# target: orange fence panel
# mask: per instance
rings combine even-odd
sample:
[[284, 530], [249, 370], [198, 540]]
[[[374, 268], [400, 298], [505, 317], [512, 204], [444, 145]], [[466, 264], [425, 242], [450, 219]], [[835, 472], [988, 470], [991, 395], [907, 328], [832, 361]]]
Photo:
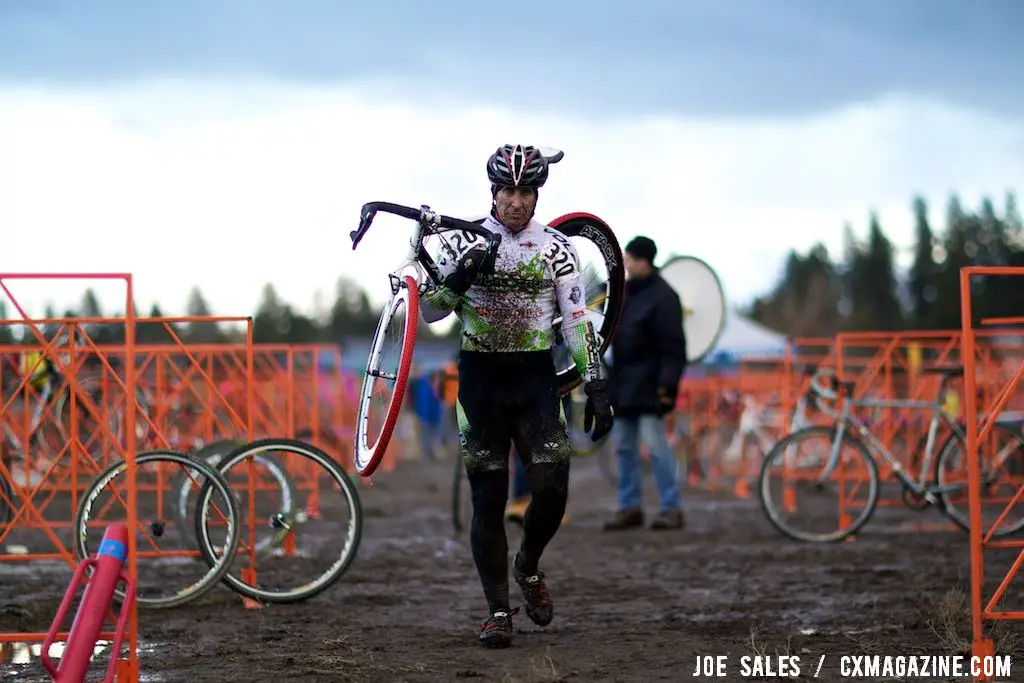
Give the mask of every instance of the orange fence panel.
[[[713, 368], [705, 375], [683, 379], [675, 419], [690, 423], [688, 437], [679, 437], [671, 424], [678, 456], [687, 458], [690, 485], [732, 489], [740, 497], [750, 497], [765, 455], [780, 438], [798, 426], [834, 424], [833, 416], [817, 411], [808, 394], [810, 374], [817, 368], [830, 368], [855, 387], [851, 395], [859, 400], [915, 401], [929, 406], [860, 406], [852, 411], [914, 482], [930, 476], [949, 429], [942, 426], [933, 443], [931, 457], [925, 459], [933, 411], [939, 409], [949, 419], [963, 423], [963, 371], [947, 378], [938, 370], [957, 370], [961, 363], [961, 331], [844, 332], [831, 339], [792, 339], [784, 358], [751, 358], [724, 370]], [[1024, 340], [1007, 340], [996, 331], [982, 330], [975, 335], [985, 339], [976, 349], [976, 394], [983, 401], [996, 394], [1007, 375], [1007, 369], [1024, 360]], [[903, 487], [886, 482], [894, 477], [888, 458], [876, 457], [882, 482], [878, 507], [917, 507], [917, 501], [905, 498]], [[866, 501], [863, 474], [845, 476], [844, 485], [853, 488], [839, 498], [840, 527], [850, 523], [852, 511], [862, 509]], [[909, 522], [899, 527], [917, 530], [957, 530], [957, 525], [943, 518], [935, 523]], [[1017, 396], [1013, 413], [1003, 413], [1001, 420], [1024, 414], [1024, 396]], [[966, 510], [966, 495], [960, 503]]]
[[[123, 439], [115, 438], [106, 419], [104, 406], [98, 405], [77, 382], [74, 357], [77, 347], [90, 343], [81, 320], [33, 320], [10, 290], [9, 283], [15, 280], [102, 280], [125, 283], [124, 355], [133, 358], [135, 329], [133, 283], [131, 274], [0, 274], [0, 288], [20, 317], [17, 321], [0, 321], [0, 325], [23, 324], [40, 348], [37, 364], [44, 360], [65, 378], [68, 410], [49, 413], [46, 423], [53, 438], [42, 440], [43, 445], [63, 440], [63, 447], [55, 453], [46, 473], [52, 472], [62, 457], [68, 460], [72, 492], [76, 489], [77, 467], [82, 462], [95, 462], [88, 438], [83, 441], [77, 418], [79, 410], [96, 423], [96, 428], [108, 437], [127, 464], [127, 500], [125, 504], [130, 528], [137, 527], [135, 472], [135, 410], [125, 410]], [[8, 483], [11, 493], [4, 502], [12, 510], [11, 521], [0, 524], [0, 543], [21, 518], [31, 519], [45, 529], [58, 555], [73, 565], [73, 559], [47, 522], [34, 497], [43, 486], [42, 480], [34, 486], [26, 472], [26, 481], [22, 484], [5, 465], [12, 450], [25, 451], [26, 470], [31, 462], [31, 445], [39, 430], [24, 430], [20, 441], [5, 420], [0, 463], [0, 474]], [[117, 680], [123, 682], [138, 682], [138, 621], [136, 608], [132, 604], [128, 618], [127, 657], [118, 663]], [[32, 396], [25, 388], [30, 375], [26, 375], [0, 407], [0, 418], [9, 411], [19, 397]], [[31, 633], [0, 633], [0, 642], [42, 642], [48, 635], [44, 632]], [[125, 363], [123, 380], [117, 379], [126, 396], [135, 396], [135, 376], [133, 363]], [[134, 534], [129, 534], [127, 572], [133, 581], [137, 579], [136, 542]], [[40, 330], [46, 326], [58, 326], [59, 330], [50, 337]], [[111, 640], [115, 634], [108, 631], [99, 637]], [[113, 372], [109, 362], [103, 361], [103, 370]], [[4, 554], [0, 562], [15, 559]], [[22, 425], [29, 412], [23, 410]], [[44, 425], [44, 417], [34, 427]], [[62, 633], [57, 636], [63, 640], [68, 634]]]
[[[974, 656], [994, 656], [995, 642], [985, 630], [986, 622], [1024, 620], [1024, 610], [1001, 610], [997, 608], [1024, 561], [1024, 540], [995, 539], [995, 533], [1013, 511], [1024, 509], [1020, 504], [1024, 494], [1024, 479], [1019, 471], [1010, 473], [1014, 492], [995, 521], [988, 525], [983, 513], [982, 486], [982, 453], [980, 448], [1008, 403], [1020, 394], [1018, 387], [1024, 372], [1024, 362], [1017, 362], [1015, 370], [990, 400], [983, 404], [978, 393], [978, 327], [993, 325], [1020, 325], [1020, 318], [974, 321], [972, 304], [972, 276], [1024, 276], [1024, 267], [963, 267], [960, 272], [962, 351], [964, 366], [967, 469], [970, 520], [972, 647]], [[985, 550], [1017, 550], [1016, 557], [989, 599], [985, 600]], [[991, 485], [986, 476], [986, 494]], [[990, 680], [983, 676], [976, 680]]]

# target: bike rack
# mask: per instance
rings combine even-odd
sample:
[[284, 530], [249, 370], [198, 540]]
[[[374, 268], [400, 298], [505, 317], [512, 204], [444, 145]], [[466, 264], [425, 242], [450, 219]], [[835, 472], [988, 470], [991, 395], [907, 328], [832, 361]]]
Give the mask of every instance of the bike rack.
[[[6, 326], [18, 325], [27, 326], [42, 350], [60, 372], [63, 367], [70, 391], [70, 434], [58, 457], [70, 459], [73, 502], [79, 464], [92, 459], [83, 445], [78, 429], [79, 403], [86, 412], [102, 415], [102, 407], [97, 407], [90, 397], [77, 386], [74, 373], [66, 373], [68, 364], [53, 344], [59, 333], [48, 339], [37, 329], [41, 325], [69, 325], [68, 337], [72, 347], [72, 365], [74, 360], [74, 340], [76, 333], [87, 336], [80, 324], [88, 319], [58, 320], [33, 320], [11, 292], [7, 283], [11, 281], [69, 280], [120, 281], [125, 285], [125, 318], [117, 321], [96, 321], [106, 323], [115, 322], [124, 325], [124, 344], [120, 347], [127, 358], [134, 358], [135, 330], [133, 281], [131, 274], [91, 274], [65, 273], [47, 274], [3, 273], [0, 277], [0, 289], [17, 312], [20, 318], [0, 322]], [[0, 543], [21, 518], [32, 518], [41, 525], [58, 552], [48, 554], [0, 555], [0, 562], [61, 558], [74, 567], [74, 558], [53, 531], [54, 522], [46, 520], [43, 514], [45, 503], [39, 505], [32, 502], [45, 481], [33, 487], [14, 486], [14, 509], [12, 519], [5, 525], [0, 525]], [[121, 446], [118, 439], [110, 439], [127, 464], [127, 500], [125, 504], [128, 529], [137, 529], [136, 484], [134, 455], [136, 451], [135, 410], [125, 410], [125, 444]], [[126, 616], [129, 652], [124, 681], [134, 683], [138, 682], [138, 623], [136, 606], [127, 606]], [[132, 583], [137, 582], [136, 533], [129, 533], [127, 541], [127, 576]], [[45, 642], [49, 635], [44, 632], [29, 633], [0, 633], [0, 642]], [[124, 382], [127, 396], [135, 396], [135, 372], [133, 363], [125, 363]], [[98, 634], [101, 639], [114, 640], [118, 634], [107, 632]], [[67, 639], [68, 633], [54, 633], [53, 639]], [[0, 476], [11, 477], [0, 462]], [[0, 419], [10, 406], [5, 404], [0, 410]], [[108, 430], [101, 418], [102, 429]]]
[[[986, 410], [984, 418], [979, 419], [977, 383], [976, 337], [975, 322], [972, 310], [971, 276], [1024, 276], [1024, 268], [971, 266], [960, 269], [960, 286], [962, 338], [961, 354], [964, 367], [966, 435], [970, 524], [971, 587], [970, 594], [972, 637], [972, 655], [977, 656], [994, 656], [994, 642], [985, 632], [985, 622], [1024, 620], [1024, 610], [1001, 611], [996, 608], [1024, 561], [1024, 540], [993, 539], [992, 535], [1006, 516], [1024, 497], [1024, 485], [1019, 485], [1015, 494], [989, 530], [984, 529], [981, 506], [981, 475], [978, 454], [979, 443], [988, 435], [1003, 408], [1024, 376], [1024, 363], [1020, 364], [1013, 376], [1003, 387]], [[985, 573], [984, 552], [990, 549], [1019, 549], [1017, 557], [987, 602], [984, 596]], [[980, 320], [980, 325], [1019, 325], [1024, 323], [1022, 317]], [[983, 676], [975, 680], [992, 680]]]

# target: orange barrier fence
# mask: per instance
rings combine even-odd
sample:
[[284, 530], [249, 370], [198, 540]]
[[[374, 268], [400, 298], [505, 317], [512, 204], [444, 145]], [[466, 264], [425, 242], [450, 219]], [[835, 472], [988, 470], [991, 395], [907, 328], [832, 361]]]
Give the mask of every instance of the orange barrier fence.
[[[998, 460], [991, 462], [982, 446], [1008, 403], [1020, 398], [1019, 384], [1024, 374], [1024, 363], [1017, 359], [1011, 376], [1005, 377], [1010, 367], [1004, 368], [1004, 380], [999, 388], [987, 396], [977, 390], [979, 377], [985, 371], [979, 362], [979, 336], [985, 332], [982, 328], [994, 326], [1021, 326], [1024, 318], [985, 319], [978, 321], [974, 319], [971, 293], [973, 276], [1024, 277], [1024, 268], [1002, 267], [967, 267], [961, 269], [960, 283], [962, 336], [964, 368], [968, 485], [970, 520], [972, 647], [974, 656], [992, 656], [996, 645], [984, 629], [986, 622], [1024, 620], [1024, 610], [1000, 610], [997, 605], [1006, 597], [1008, 588], [1024, 562], [1024, 540], [995, 538], [1000, 529], [1014, 511], [1024, 510], [1020, 503], [1024, 495], [1024, 473], [1006, 467]], [[1011, 475], [1013, 492], [993, 521], [983, 512], [983, 479], [987, 490], [995, 479], [1004, 479], [1006, 474]], [[1016, 550], [1016, 557], [987, 600], [985, 550]], [[1012, 333], [1004, 329], [993, 333], [1006, 337]], [[983, 676], [975, 680], [991, 680]]]
[[[747, 359], [729, 373], [683, 379], [679, 411], [689, 419], [689, 436], [678, 441], [677, 454], [688, 459], [690, 485], [733, 489], [738, 496], [749, 497], [767, 451], [793, 428], [794, 417], [802, 416], [804, 425], [833, 425], [834, 418], [798, 402], [807, 395], [809, 377], [805, 369], [832, 368], [841, 379], [852, 382], [852, 396], [859, 399], [919, 401], [928, 407], [859, 407], [853, 414], [870, 427], [872, 434], [894, 457], [905, 474], [915, 481], [931, 475], [949, 427], [940, 427], [928, 458], [926, 444], [936, 404], [949, 419], [963, 422], [963, 377], [945, 378], [940, 370], [954, 370], [961, 365], [961, 331], [930, 331], [842, 333], [831, 339], [793, 340], [791, 350], [782, 358]], [[984, 329], [976, 334], [983, 339], [975, 352], [974, 393], [983, 401], [993, 397], [1014, 367], [1024, 359], [1024, 342]], [[840, 497], [838, 514], [841, 526], [849, 524], [851, 514], [864, 506], [864, 482], [850, 475], [847, 495]], [[882, 508], [909, 504], [901, 486], [882, 486], [878, 503]], [[1024, 405], [1022, 396], [1015, 396], [1001, 419], [1012, 419]], [[876, 457], [882, 482], [895, 475], [886, 458]], [[952, 529], [956, 526], [946, 522], [915, 527]], [[966, 477], [966, 469], [956, 476]]]
[[[10, 290], [9, 283], [15, 280], [91, 280], [122, 281], [125, 285], [125, 308], [123, 353], [130, 358], [134, 356], [135, 331], [133, 282], [130, 274], [0, 274], [0, 289], [20, 316], [18, 323], [25, 324], [39, 346], [43, 357], [65, 377], [68, 409], [66, 429], [56, 429], [48, 443], [63, 440], [62, 446], [53, 455], [54, 461], [46, 472], [54, 471], [56, 461], [66, 457], [70, 464], [68, 478], [77, 478], [77, 463], [92, 461], [92, 454], [81, 438], [77, 416], [80, 407], [97, 422], [97, 429], [105, 434], [126, 463], [127, 488], [125, 505], [128, 528], [137, 528], [135, 473], [135, 410], [124, 410], [124, 441], [114, 437], [102, 416], [103, 411], [79, 383], [75, 372], [71, 371], [73, 354], [81, 329], [65, 321], [33, 321]], [[6, 464], [12, 440], [6, 432], [0, 452], [0, 474], [9, 484], [11, 495], [4, 502], [11, 510], [14, 523], [22, 517], [30, 518], [46, 530], [57, 556], [74, 565], [72, 556], [39, 511], [42, 506], [33, 502], [41, 485], [32, 486], [30, 480], [22, 484], [13, 476]], [[132, 604], [128, 609], [127, 655], [118, 668], [118, 681], [135, 683], [138, 679], [138, 621], [136, 608]], [[0, 633], [0, 643], [17, 642], [44, 642], [48, 636], [45, 632], [30, 633]], [[133, 364], [124, 365], [123, 377], [116, 380], [124, 396], [135, 396], [135, 374]], [[136, 543], [135, 534], [128, 534], [127, 574], [133, 582], [137, 580]], [[58, 333], [48, 338], [39, 329], [47, 325], [62, 325], [65, 335]], [[17, 398], [18, 390], [0, 406], [0, 419], [6, 415]], [[30, 451], [32, 440], [25, 429], [21, 443], [26, 452]], [[0, 527], [0, 544], [14, 525], [9, 524]], [[107, 632], [99, 636], [112, 641], [117, 634]], [[102, 371], [112, 372], [109, 362], [102, 362]], [[28, 376], [16, 388], [23, 390]], [[56, 638], [66, 639], [67, 633], [59, 633]], [[9, 423], [4, 421], [4, 431], [9, 430]], [[12, 558], [0, 555], [0, 562]], [[9, 326], [11, 320], [0, 322]], [[49, 424], [56, 426], [51, 416]]]

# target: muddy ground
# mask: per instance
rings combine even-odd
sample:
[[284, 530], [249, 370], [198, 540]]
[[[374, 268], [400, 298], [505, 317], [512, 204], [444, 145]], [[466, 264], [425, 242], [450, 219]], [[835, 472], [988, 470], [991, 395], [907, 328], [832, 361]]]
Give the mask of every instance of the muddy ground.
[[[374, 487], [360, 486], [366, 517], [362, 544], [353, 567], [333, 589], [304, 604], [247, 611], [228, 589], [220, 586], [196, 603], [167, 612], [141, 612], [142, 680], [199, 683], [230, 681], [515, 681], [523, 683], [690, 680], [697, 655], [730, 655], [728, 680], [741, 680], [739, 656], [756, 654], [801, 656], [801, 680], [811, 680], [820, 654], [828, 655], [819, 680], [839, 680], [839, 654], [950, 654], [968, 646], [968, 547], [966, 534], [915, 530], [905, 524], [942, 521], [937, 512], [916, 513], [903, 509], [883, 509], [855, 541], [820, 547], [790, 542], [769, 526], [755, 500], [739, 500], [729, 494], [686, 490], [686, 531], [601, 533], [600, 526], [614, 505], [614, 493], [593, 461], [574, 461], [569, 518], [542, 561], [556, 604], [556, 619], [548, 628], [537, 628], [522, 614], [516, 617], [517, 636], [512, 649], [494, 652], [480, 648], [475, 637], [485, 609], [465, 533], [454, 534], [450, 521], [451, 464], [402, 463], [394, 473], [377, 475]], [[69, 572], [56, 582], [41, 569], [36, 582], [0, 564], [0, 631], [46, 630]], [[998, 632], [997, 653], [1024, 656], [1024, 623]], [[41, 681], [39, 664], [15, 665], [8, 659], [0, 668], [2, 680]], [[990, 556], [990, 565], [1008, 566], [1011, 557]], [[653, 508], [654, 492], [648, 481], [648, 507]], [[519, 528], [509, 526], [513, 548]]]

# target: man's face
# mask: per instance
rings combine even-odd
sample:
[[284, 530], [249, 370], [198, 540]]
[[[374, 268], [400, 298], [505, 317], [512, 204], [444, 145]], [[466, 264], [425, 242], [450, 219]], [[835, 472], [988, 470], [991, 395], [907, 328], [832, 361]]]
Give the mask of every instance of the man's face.
[[623, 252], [623, 262], [627, 275], [629, 279], [641, 279], [650, 275], [652, 271], [652, 266], [646, 259], [636, 259], [627, 252]]
[[495, 198], [497, 216], [501, 223], [511, 230], [516, 231], [521, 229], [528, 224], [534, 213], [537, 201], [537, 194], [535, 189], [522, 187], [500, 187]]

